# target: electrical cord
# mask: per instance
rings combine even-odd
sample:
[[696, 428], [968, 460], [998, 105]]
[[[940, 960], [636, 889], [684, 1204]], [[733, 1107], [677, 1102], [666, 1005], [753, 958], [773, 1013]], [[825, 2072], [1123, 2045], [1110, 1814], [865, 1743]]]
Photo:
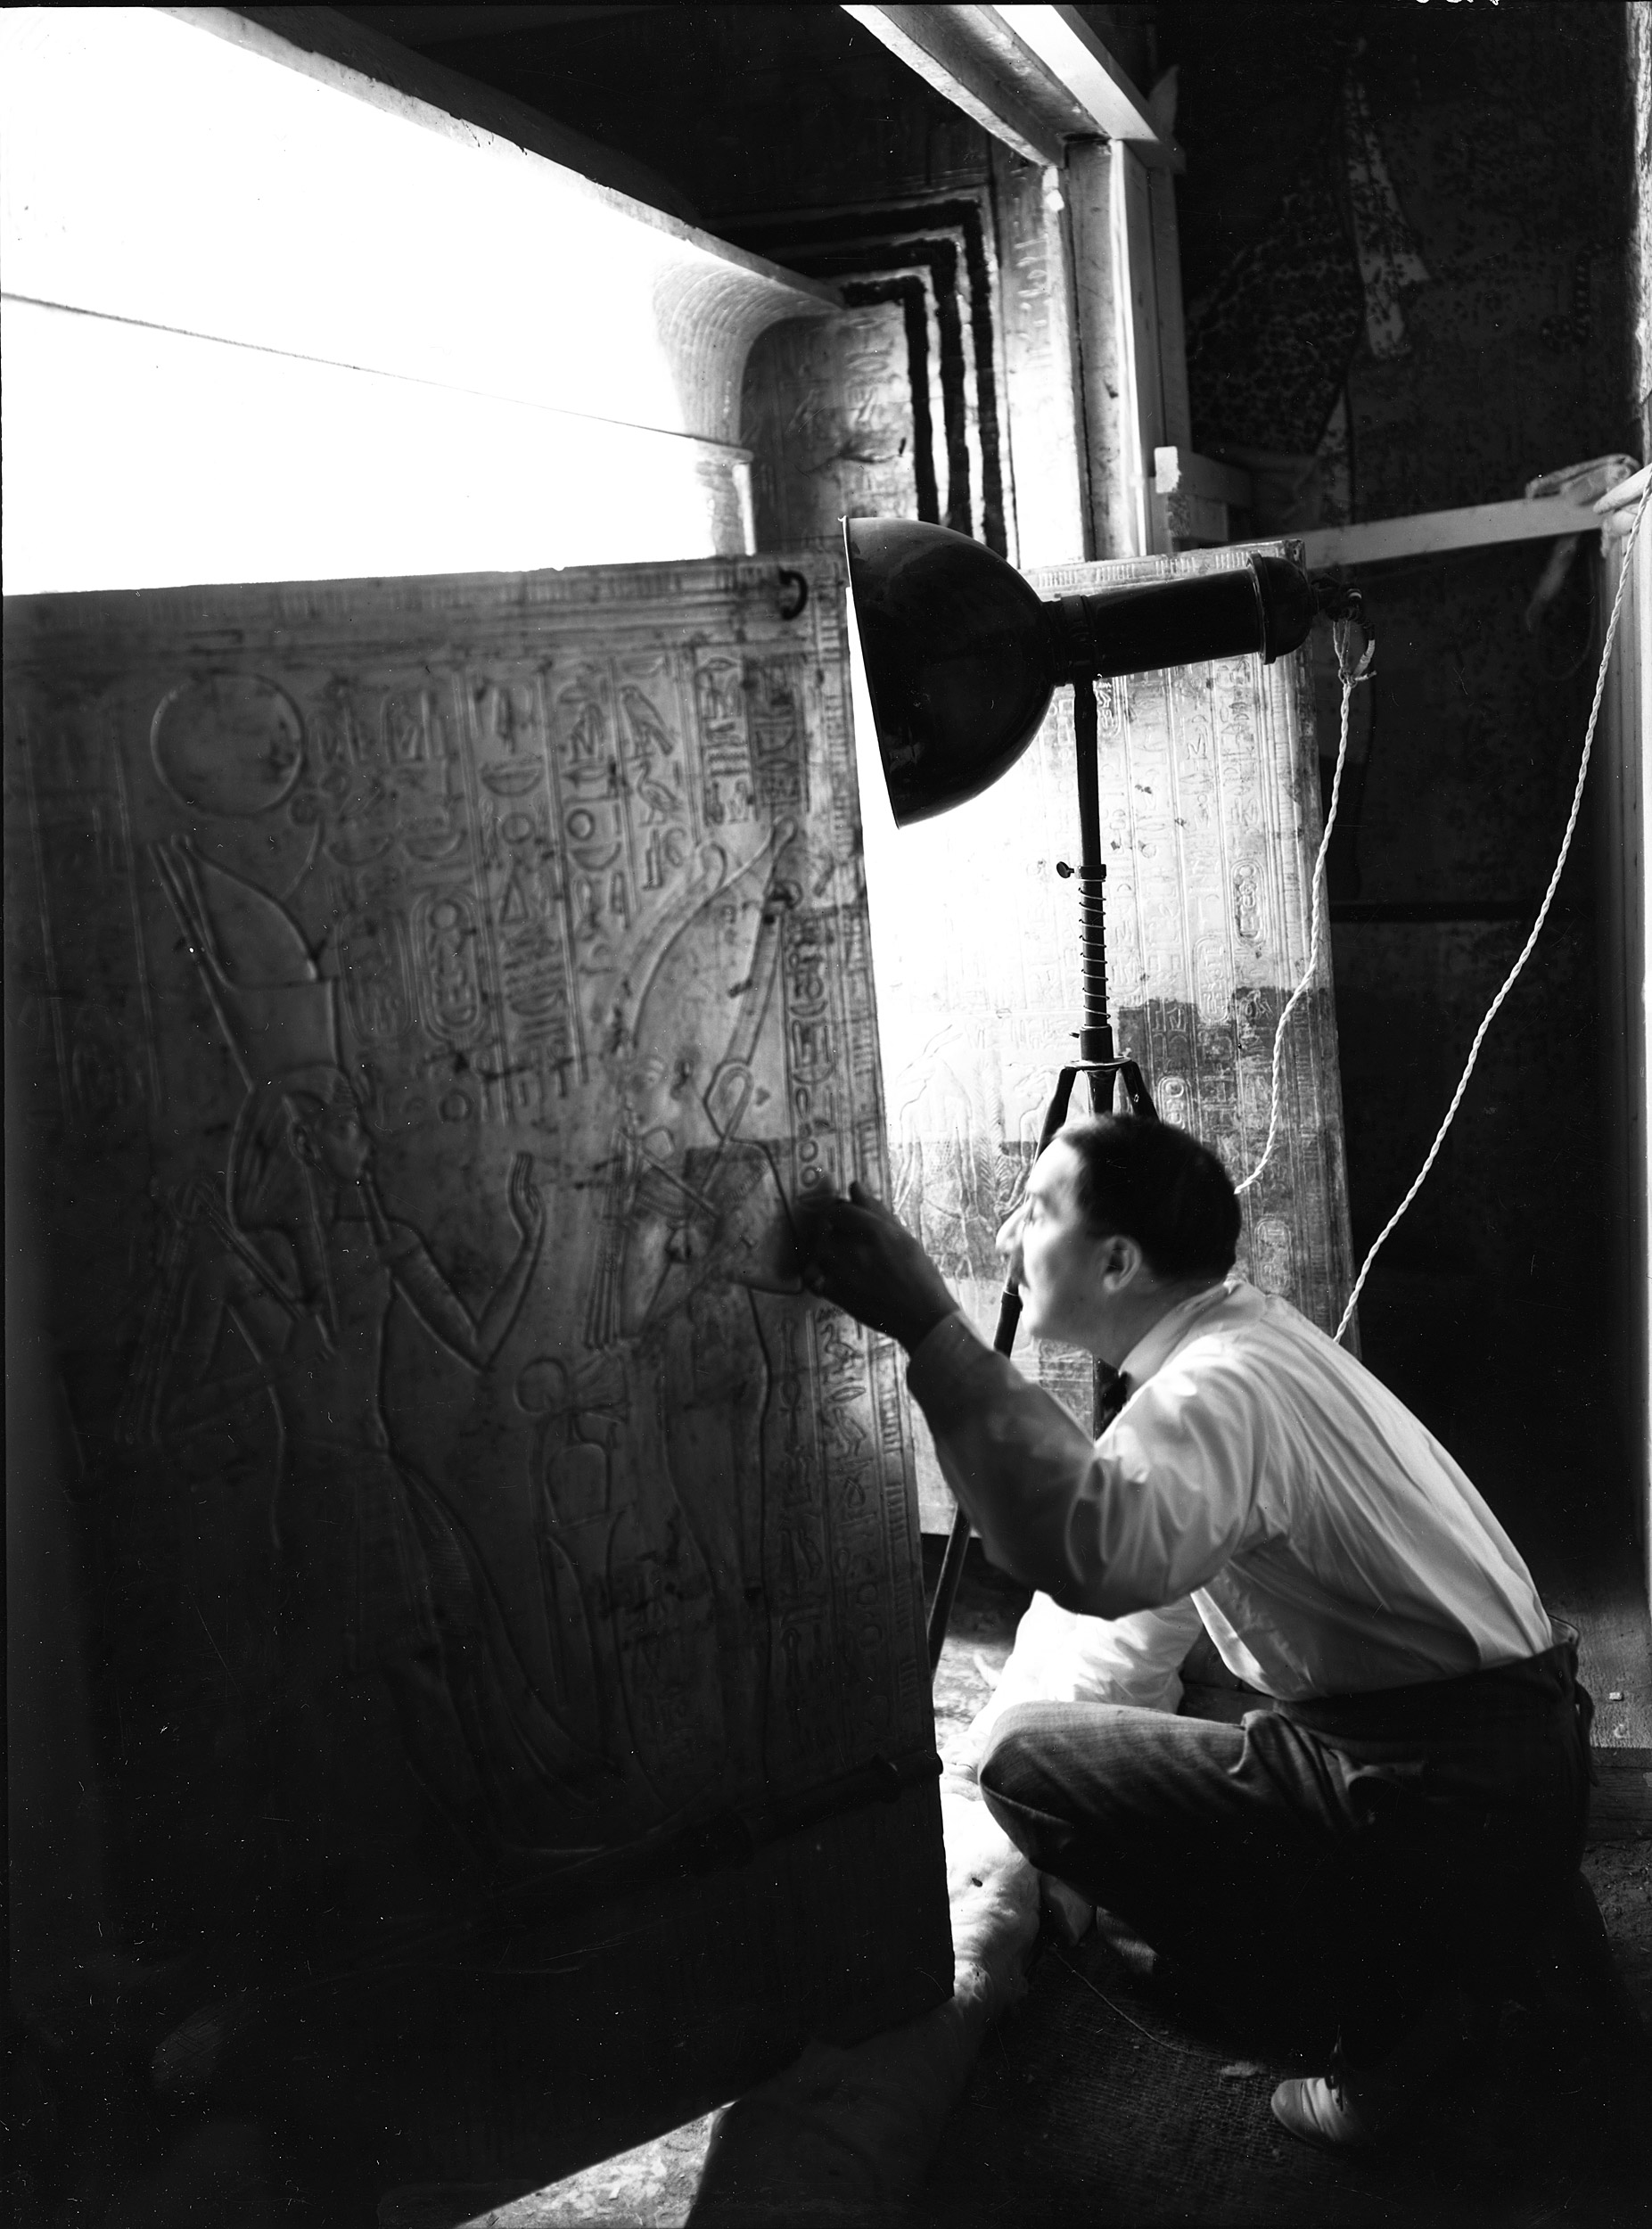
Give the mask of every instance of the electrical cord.
[[1311, 884], [1311, 943], [1303, 973], [1279, 1016], [1273, 1042], [1269, 1130], [1262, 1156], [1248, 1176], [1236, 1187], [1236, 1195], [1242, 1196], [1260, 1180], [1274, 1151], [1279, 1123], [1281, 1066], [1285, 1032], [1291, 1015], [1311, 985], [1319, 971], [1321, 931], [1326, 910], [1323, 895], [1327, 861], [1336, 820], [1349, 743], [1352, 699], [1354, 688], [1368, 676], [1376, 643], [1369, 638], [1357, 664], [1349, 664], [1352, 628], [1348, 620], [1338, 620], [1333, 629], [1342, 688], [1340, 735], [1329, 801]]
[[1058, 1962], [1078, 1978], [1119, 2018], [1158, 2047], [1176, 2054], [1214, 2063], [1211, 2054], [1189, 2049], [1155, 2034], [1125, 2011], [1103, 1991], [1057, 1946], [1055, 1952]]
[[[1546, 922], [1573, 843], [1632, 554], [1652, 494], [1652, 485], [1641, 496], [1624, 546], [1571, 804], [1557, 860], [1530, 934], [1480, 1024], [1448, 1108], [1415, 1180], [1368, 1252], [1334, 1336], [1339, 1342], [1345, 1333], [1377, 1255], [1411, 1205], [1436, 1160], [1465, 1094], [1486, 1035], [1527, 962]], [[1318, 975], [1324, 906], [1323, 889], [1326, 863], [1336, 813], [1348, 745], [1352, 691], [1368, 676], [1376, 643], [1369, 641], [1357, 666], [1348, 664], [1349, 622], [1339, 620], [1336, 637], [1339, 672], [1343, 685], [1340, 737], [1330, 798], [1311, 887], [1312, 925], [1310, 950], [1303, 974], [1279, 1016], [1273, 1046], [1269, 1133], [1261, 1159], [1235, 1191], [1242, 1196], [1260, 1180], [1272, 1155], [1278, 1129], [1283, 1041], [1289, 1017]]]
[[[1346, 1330], [1376, 1256], [1413, 1201], [1432, 1168], [1462, 1100], [1485, 1038], [1495, 1017], [1524, 969], [1548, 917], [1574, 835], [1625, 588], [1631, 568], [1632, 553], [1652, 495], [1652, 485], [1642, 494], [1624, 546], [1571, 804], [1557, 860], [1534, 921], [1519, 954], [1492, 1001], [1477, 1030], [1449, 1106], [1415, 1180], [1371, 1246], [1360, 1271], [1335, 1336], [1340, 1341]], [[1345, 736], [1347, 713], [1345, 696], [1344, 720]], [[1276, 1042], [1276, 1093], [1278, 1072], [1278, 1047]]]

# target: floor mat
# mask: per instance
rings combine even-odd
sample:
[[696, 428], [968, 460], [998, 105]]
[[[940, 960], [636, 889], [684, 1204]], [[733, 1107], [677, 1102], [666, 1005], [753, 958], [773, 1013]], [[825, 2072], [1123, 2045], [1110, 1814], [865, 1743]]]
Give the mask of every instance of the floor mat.
[[1649, 2069], [1604, 2049], [1572, 2050], [1558, 2060], [1532, 2019], [1509, 2007], [1494, 2043], [1428, 2122], [1381, 2154], [1329, 2157], [1288, 2139], [1268, 2110], [1274, 2083], [1307, 2067], [1189, 2014], [1151, 1972], [1136, 1971], [1112, 1945], [1094, 1936], [1076, 1952], [1045, 1951], [1025, 2004], [989, 2039], [970, 2089], [951, 2119], [912, 2229], [998, 2229], [998, 2225], [1236, 2225], [1462, 2229], [1559, 2222], [1625, 2225], [1652, 2218], [1652, 2126], [1644, 2107]]

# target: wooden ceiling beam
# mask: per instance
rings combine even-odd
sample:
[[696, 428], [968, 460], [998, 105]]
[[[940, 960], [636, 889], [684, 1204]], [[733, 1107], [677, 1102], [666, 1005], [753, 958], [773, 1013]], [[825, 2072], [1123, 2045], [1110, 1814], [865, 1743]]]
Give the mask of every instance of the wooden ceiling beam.
[[1076, 8], [1048, 5], [845, 5], [845, 11], [962, 111], [1026, 160], [1059, 166], [1068, 140], [1103, 137], [1127, 141], [1149, 163], [1176, 160], [1174, 150], [1155, 128], [1145, 97], [1091, 31]]
[[1173, 150], [1151, 117], [1147, 99], [1085, 21], [1078, 6], [1025, 4], [996, 11], [1021, 44], [1042, 63], [1081, 105], [1089, 120], [1089, 129], [1109, 139], [1129, 142], [1144, 160], [1168, 157]]
[[1511, 500], [1309, 531], [1301, 536], [1306, 564], [1311, 571], [1336, 565], [1354, 565], [1601, 530], [1603, 520], [1592, 500], [1556, 496]]
[[1025, 160], [1045, 166], [1062, 163], [1064, 138], [1073, 135], [1049, 114], [1048, 96], [1036, 105], [1029, 100], [1003, 54], [983, 41], [972, 19], [996, 12], [966, 6], [845, 4], [843, 12], [860, 24], [955, 106]]

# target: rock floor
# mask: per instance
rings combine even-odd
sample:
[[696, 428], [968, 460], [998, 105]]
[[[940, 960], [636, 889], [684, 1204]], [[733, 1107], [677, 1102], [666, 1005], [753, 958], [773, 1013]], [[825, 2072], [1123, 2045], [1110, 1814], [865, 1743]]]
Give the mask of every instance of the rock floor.
[[[1149, 1953], [1093, 1934], [1077, 1949], [1044, 1943], [1025, 2002], [990, 2036], [910, 2220], [910, 2229], [1009, 2229], [1010, 2225], [1189, 2223], [1347, 2229], [1536, 2229], [1560, 2219], [1609, 2229], [1652, 2218], [1652, 2117], [1644, 2110], [1650, 2069], [1597, 2043], [1557, 2054], [1553, 2040], [1511, 2006], [1484, 2062], [1433, 2124], [1381, 2159], [1329, 2159], [1285, 2138], [1267, 2110], [1271, 2085], [1294, 2068], [1210, 2027], [1164, 1993]], [[483, 2192], [398, 2193], [380, 2208], [382, 2229], [677, 2229], [688, 2222], [711, 2126], [707, 2118], [532, 2196], [489, 2206]], [[986, 1700], [1007, 1657], [1026, 1592], [982, 1561], [973, 1550], [934, 1687], [937, 1740], [943, 1755]], [[1627, 1990], [1652, 2030], [1652, 1838], [1596, 1845], [1585, 1863]]]

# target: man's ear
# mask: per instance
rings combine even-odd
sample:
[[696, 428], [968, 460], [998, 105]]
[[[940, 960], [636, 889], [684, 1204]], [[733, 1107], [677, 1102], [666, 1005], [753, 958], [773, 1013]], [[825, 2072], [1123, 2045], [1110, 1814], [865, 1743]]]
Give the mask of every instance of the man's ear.
[[1138, 1281], [1145, 1266], [1145, 1254], [1139, 1243], [1127, 1234], [1114, 1233], [1108, 1239], [1104, 1271], [1116, 1286], [1122, 1287]]
[[309, 1127], [296, 1114], [290, 1121], [288, 1131], [288, 1141], [295, 1157], [306, 1164], [312, 1167], [319, 1165], [320, 1156], [314, 1136]]

